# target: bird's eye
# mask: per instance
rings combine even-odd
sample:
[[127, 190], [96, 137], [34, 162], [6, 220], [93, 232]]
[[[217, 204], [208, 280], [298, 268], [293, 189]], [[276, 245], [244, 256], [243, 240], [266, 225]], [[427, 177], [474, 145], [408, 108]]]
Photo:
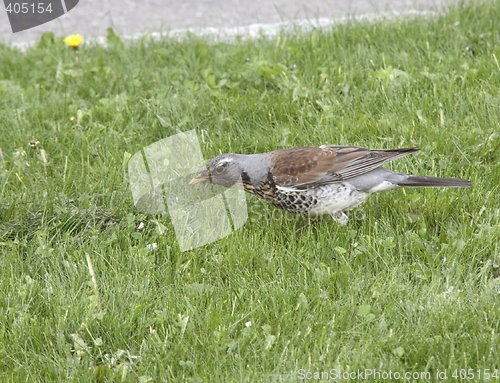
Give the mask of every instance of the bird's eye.
[[216, 166], [214, 170], [216, 174], [220, 174], [224, 172], [224, 170], [225, 166], [221, 164], [220, 164]]

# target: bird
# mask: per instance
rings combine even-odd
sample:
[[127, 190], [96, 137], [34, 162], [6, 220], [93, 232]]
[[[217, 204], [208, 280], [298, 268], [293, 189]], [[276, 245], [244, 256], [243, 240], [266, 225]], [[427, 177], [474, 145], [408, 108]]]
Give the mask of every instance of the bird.
[[240, 189], [261, 198], [279, 208], [292, 213], [311, 216], [315, 218], [328, 215], [341, 225], [346, 225], [349, 219], [345, 212], [362, 204], [371, 194], [403, 187], [469, 187], [473, 184], [468, 180], [456, 178], [444, 178], [406, 174], [389, 170], [381, 166], [387, 163], [421, 150], [415, 147], [384, 150], [375, 150], [354, 146], [323, 145], [289, 148], [255, 154], [245, 154], [225, 153], [210, 159], [201, 172], [190, 181], [189, 185], [208, 183]]

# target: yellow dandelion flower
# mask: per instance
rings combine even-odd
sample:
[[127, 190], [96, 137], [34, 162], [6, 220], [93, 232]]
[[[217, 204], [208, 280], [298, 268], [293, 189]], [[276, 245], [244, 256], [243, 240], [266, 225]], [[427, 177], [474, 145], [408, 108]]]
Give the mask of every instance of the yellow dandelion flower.
[[75, 119], [74, 115], [73, 117], [72, 115], [70, 118], [70, 121], [74, 121]]
[[77, 34], [73, 35], [71, 35], [66, 37], [63, 41], [69, 46], [73, 48], [78, 48], [79, 46], [82, 42], [83, 38], [81, 35]]

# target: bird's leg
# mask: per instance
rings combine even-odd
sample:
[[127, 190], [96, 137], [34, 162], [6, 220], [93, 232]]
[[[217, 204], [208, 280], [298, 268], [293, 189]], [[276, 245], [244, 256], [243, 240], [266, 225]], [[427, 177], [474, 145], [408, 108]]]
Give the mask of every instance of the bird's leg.
[[306, 228], [313, 225], [315, 223], [319, 220], [319, 218], [315, 218], [317, 219], [314, 219], [308, 223], [309, 224], [303, 226], [296, 230], [295, 234], [298, 235]]
[[344, 213], [341, 211], [340, 211], [330, 214], [333, 219], [339, 223], [339, 225], [343, 226], [347, 224], [349, 220], [348, 216]]
[[343, 226], [347, 224], [349, 220], [348, 216], [343, 212], [341, 211], [340, 211], [330, 214], [333, 219], [338, 222], [339, 225]]
[[[341, 211], [337, 211], [339, 212], [331, 213], [330, 215], [334, 220], [338, 222], [339, 225], [343, 226], [347, 224], [349, 220], [348, 216], [343, 212]], [[296, 230], [296, 235], [298, 235], [306, 228], [313, 225], [315, 223], [320, 219], [318, 218], [311, 220], [307, 225], [305, 225]]]

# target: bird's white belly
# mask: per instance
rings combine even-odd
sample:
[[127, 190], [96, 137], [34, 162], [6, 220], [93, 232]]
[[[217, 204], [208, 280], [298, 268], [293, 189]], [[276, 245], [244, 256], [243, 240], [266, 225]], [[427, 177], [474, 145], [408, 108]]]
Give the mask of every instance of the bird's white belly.
[[365, 201], [365, 200], [369, 194], [356, 189], [352, 184], [345, 182], [347, 183], [339, 183], [318, 187], [309, 191], [317, 200], [317, 203], [310, 212], [310, 214], [317, 215], [331, 214], [342, 211], [348, 210], [356, 207]]

